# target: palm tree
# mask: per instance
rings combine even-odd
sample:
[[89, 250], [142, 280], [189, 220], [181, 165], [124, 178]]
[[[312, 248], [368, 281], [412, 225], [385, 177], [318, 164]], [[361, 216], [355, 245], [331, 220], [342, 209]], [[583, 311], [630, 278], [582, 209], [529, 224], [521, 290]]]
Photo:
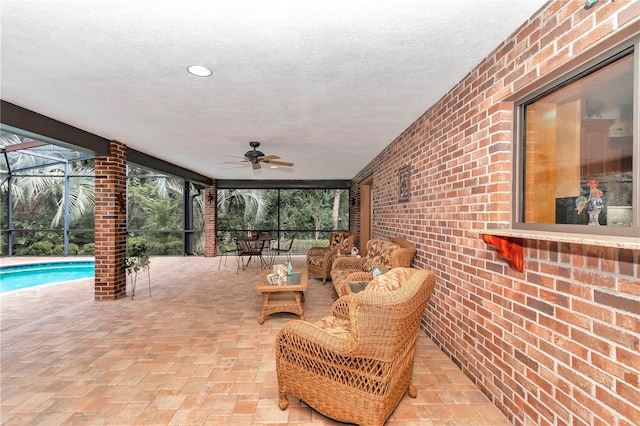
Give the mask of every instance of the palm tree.
[[[29, 172], [29, 177], [14, 179], [11, 185], [13, 208], [20, 204], [32, 206], [54, 202], [58, 209], [50, 223], [50, 228], [57, 228], [64, 219], [65, 209], [65, 178], [69, 181], [68, 203], [70, 224], [76, 222], [93, 213], [95, 203], [94, 182], [94, 168], [84, 164], [74, 168], [74, 176], [69, 176], [68, 161], [62, 155], [57, 147], [53, 147], [50, 151], [41, 150], [45, 153], [27, 152], [12, 157], [11, 172], [2, 183], [4, 190], [8, 190], [9, 180], [13, 177], [18, 177], [23, 173]], [[14, 134], [2, 134], [2, 147], [24, 142], [19, 136]]]
[[222, 214], [228, 214], [230, 207], [234, 204], [240, 206], [244, 206], [244, 219], [248, 229], [252, 229], [256, 223], [260, 222], [268, 214], [270, 205], [264, 190], [250, 189], [238, 189], [234, 190], [228, 189], [217, 189], [217, 204], [218, 212]]
[[[0, 188], [4, 202], [0, 203], [2, 207], [2, 226], [21, 229], [66, 229], [84, 222], [84, 228], [92, 228], [95, 199], [94, 169], [92, 159], [72, 162], [67, 159], [72, 152], [53, 145], [44, 145], [30, 150], [15, 150], [8, 153], [9, 163], [1, 163], [6, 157], [0, 160]], [[184, 184], [182, 180], [158, 175], [146, 169], [131, 167], [129, 176], [143, 178], [142, 182], [133, 178], [130, 204], [135, 199], [134, 205], [130, 205], [130, 219], [138, 229], [163, 230], [169, 232], [182, 232], [181, 206]], [[24, 143], [30, 139], [7, 132], [1, 132], [0, 147]], [[52, 232], [41, 234], [21, 233], [21, 246], [27, 246], [34, 242], [27, 238], [41, 238], [46, 235], [59, 242], [59, 234], [56, 240]], [[195, 221], [201, 227], [203, 219], [197, 220], [203, 211], [203, 197], [193, 196]], [[8, 223], [8, 208], [13, 210], [12, 223]], [[191, 184], [191, 193], [197, 194], [196, 188]], [[131, 211], [138, 217], [131, 219]], [[11, 207], [7, 204], [11, 195]], [[174, 239], [179, 242], [181, 238]]]
[[[69, 179], [68, 195], [69, 205], [69, 220], [70, 224], [78, 223], [89, 215], [93, 215], [95, 204], [95, 192], [94, 169], [89, 167], [80, 167], [75, 171], [79, 176]], [[57, 193], [57, 202], [58, 208], [51, 223], [51, 227], [57, 227], [64, 218], [65, 207], [64, 202], [64, 189], [59, 185], [49, 187], [51, 191]]]
[[[2, 204], [13, 211], [14, 223], [5, 223], [3, 227], [33, 228], [40, 229], [51, 228], [56, 229], [63, 225], [66, 237], [69, 226], [88, 220], [92, 222], [95, 201], [94, 192], [94, 170], [89, 161], [78, 161], [73, 163], [67, 158], [73, 151], [62, 149], [53, 145], [45, 145], [27, 150], [7, 152], [4, 165], [1, 186], [2, 197], [6, 197]], [[2, 132], [0, 146], [5, 147], [23, 143], [29, 139], [7, 132]], [[69, 218], [68, 223], [64, 223], [65, 216]], [[51, 211], [55, 209], [55, 213], [52, 218]], [[8, 219], [8, 212], [2, 216]], [[9, 195], [11, 202], [9, 206]]]

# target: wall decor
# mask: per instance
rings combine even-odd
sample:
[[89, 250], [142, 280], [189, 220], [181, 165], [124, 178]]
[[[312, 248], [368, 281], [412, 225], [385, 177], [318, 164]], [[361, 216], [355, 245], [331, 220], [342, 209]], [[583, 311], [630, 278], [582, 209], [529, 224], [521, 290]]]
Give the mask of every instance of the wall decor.
[[410, 200], [410, 169], [408, 165], [407, 166], [401, 167], [398, 172], [398, 201], [402, 202]]

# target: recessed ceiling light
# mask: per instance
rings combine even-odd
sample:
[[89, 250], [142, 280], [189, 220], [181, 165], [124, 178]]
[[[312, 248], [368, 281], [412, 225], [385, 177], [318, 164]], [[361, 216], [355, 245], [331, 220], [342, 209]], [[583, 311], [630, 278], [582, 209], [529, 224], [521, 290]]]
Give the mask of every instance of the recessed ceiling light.
[[191, 65], [187, 67], [188, 72], [192, 74], [193, 75], [201, 77], [207, 77], [212, 75], [212, 73], [211, 69], [201, 65]]

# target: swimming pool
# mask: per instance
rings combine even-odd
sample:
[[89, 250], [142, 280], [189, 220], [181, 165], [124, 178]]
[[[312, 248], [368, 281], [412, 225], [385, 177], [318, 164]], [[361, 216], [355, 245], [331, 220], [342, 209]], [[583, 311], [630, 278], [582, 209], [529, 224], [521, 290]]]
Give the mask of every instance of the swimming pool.
[[93, 278], [95, 275], [95, 261], [69, 261], [67, 262], [54, 262], [14, 265], [0, 267], [0, 293], [32, 287], [41, 285], [86, 278]]

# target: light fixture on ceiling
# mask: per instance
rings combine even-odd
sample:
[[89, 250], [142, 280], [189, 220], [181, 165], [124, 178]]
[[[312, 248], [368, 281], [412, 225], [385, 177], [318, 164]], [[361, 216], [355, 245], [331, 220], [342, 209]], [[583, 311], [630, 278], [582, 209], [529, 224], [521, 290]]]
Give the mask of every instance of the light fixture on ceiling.
[[187, 67], [187, 71], [191, 74], [200, 77], [208, 77], [212, 75], [212, 70], [202, 65], [190, 65]]

